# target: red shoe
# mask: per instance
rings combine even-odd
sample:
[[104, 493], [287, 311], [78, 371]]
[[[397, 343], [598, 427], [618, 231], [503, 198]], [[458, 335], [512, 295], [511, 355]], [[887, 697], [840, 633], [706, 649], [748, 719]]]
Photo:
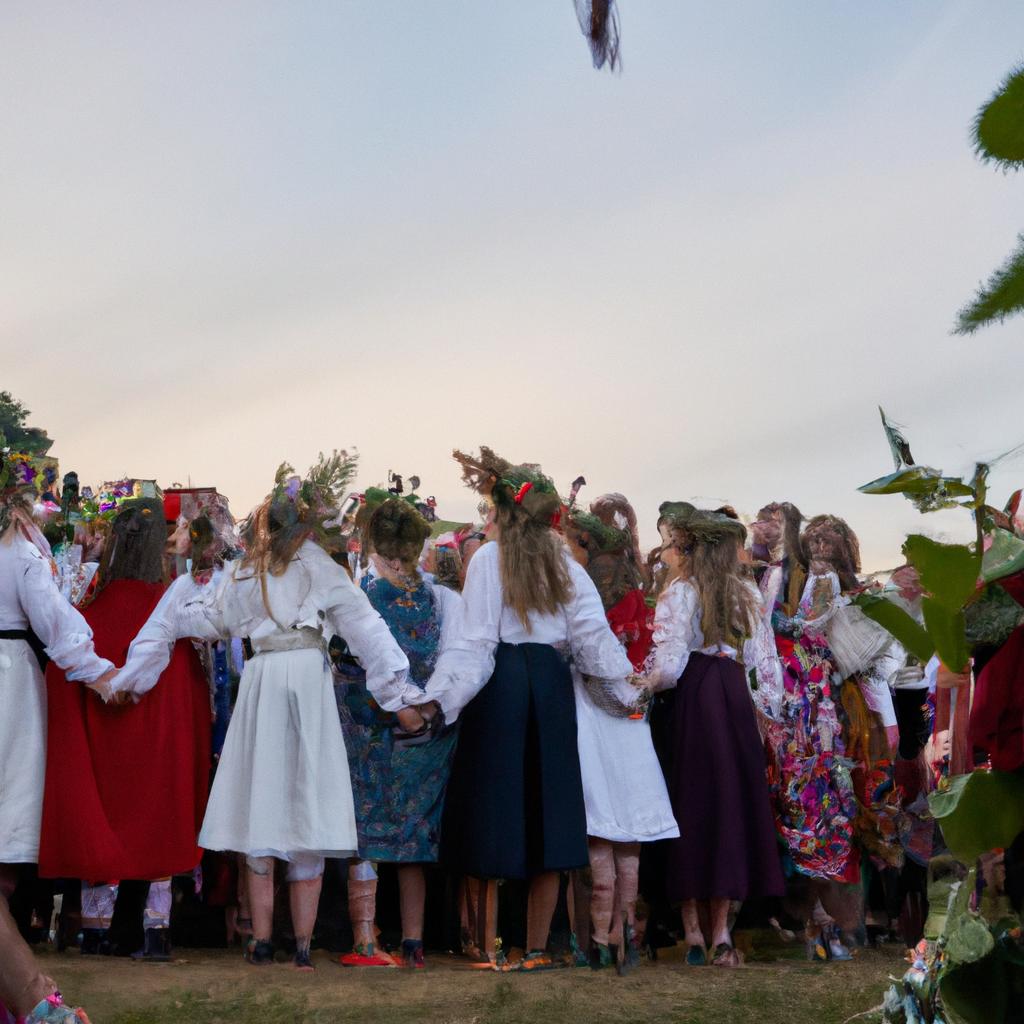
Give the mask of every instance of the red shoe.
[[342, 966], [353, 967], [397, 967], [396, 961], [388, 954], [376, 951], [374, 945], [366, 947], [357, 947], [351, 952], [340, 956], [338, 961]]

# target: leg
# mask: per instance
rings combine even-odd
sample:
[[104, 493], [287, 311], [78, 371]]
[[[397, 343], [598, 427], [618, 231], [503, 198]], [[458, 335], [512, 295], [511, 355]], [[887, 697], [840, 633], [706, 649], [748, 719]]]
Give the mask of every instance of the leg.
[[612, 842], [590, 836], [588, 842], [590, 863], [593, 881], [593, 885], [590, 904], [591, 936], [593, 942], [599, 946], [608, 946], [614, 911], [616, 881], [615, 876], [615, 859]]
[[559, 892], [559, 872], [550, 871], [541, 873], [532, 879], [529, 891], [527, 919], [527, 940], [528, 952], [541, 951], [546, 949], [553, 915]]
[[728, 925], [728, 917], [730, 906], [730, 899], [711, 899], [710, 904], [710, 909], [712, 945], [716, 947], [723, 944], [731, 946], [732, 940]]
[[571, 872], [569, 902], [570, 920], [575, 947], [574, 952], [578, 963], [585, 965], [589, 962], [589, 953], [592, 935], [591, 904], [593, 884], [592, 872], [587, 868]]
[[313, 855], [294, 855], [288, 863], [287, 875], [292, 922], [296, 945], [295, 964], [301, 970], [313, 970], [310, 955], [311, 940], [316, 921], [324, 867], [324, 858]]
[[353, 860], [349, 862], [348, 877], [348, 900], [355, 952], [372, 956], [375, 951], [375, 917], [377, 878], [376, 872], [372, 863], [364, 860]]
[[9, 911], [6, 896], [0, 893], [0, 1000], [17, 1016], [27, 1016], [41, 1001], [46, 999], [56, 991], [57, 986], [39, 971], [29, 946], [23, 940]]
[[170, 920], [172, 900], [171, 878], [150, 882], [143, 917], [145, 935], [144, 948], [133, 955], [133, 959], [165, 962], [171, 959], [170, 932]]
[[497, 884], [494, 880], [482, 879], [466, 876], [463, 883], [466, 891], [467, 920], [471, 942], [476, 954], [488, 961], [493, 963], [496, 957], [497, 919]]
[[684, 930], [684, 942], [692, 949], [704, 950], [705, 938], [701, 928], [698, 904], [695, 899], [683, 900], [681, 911]]
[[618, 942], [621, 952], [621, 958], [624, 970], [632, 969], [640, 963], [640, 944], [636, 934], [636, 905], [638, 900], [640, 843], [616, 843], [614, 847], [616, 883], [615, 920], [619, 935]]
[[422, 865], [416, 864], [398, 866], [398, 873], [403, 939], [422, 941], [423, 933], [425, 898], [426, 894], [425, 877]]
[[270, 857], [246, 857], [246, 869], [250, 909], [253, 923], [252, 939], [250, 943], [250, 960], [269, 963], [272, 959], [272, 953], [270, 949], [273, 921], [274, 889], [274, 860]]

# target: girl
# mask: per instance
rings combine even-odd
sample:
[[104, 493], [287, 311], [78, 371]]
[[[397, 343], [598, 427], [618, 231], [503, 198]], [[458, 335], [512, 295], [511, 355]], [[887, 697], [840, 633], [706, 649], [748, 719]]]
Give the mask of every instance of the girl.
[[[625, 652], [609, 628], [599, 596], [586, 572], [573, 561], [553, 528], [562, 505], [552, 482], [535, 466], [514, 466], [483, 447], [478, 458], [455, 452], [467, 483], [494, 502], [493, 542], [483, 545], [472, 558], [463, 595], [465, 620], [458, 636], [441, 656], [426, 692], [438, 700], [449, 724], [465, 709], [445, 810], [445, 849], [452, 866], [475, 879], [530, 879], [527, 925], [527, 952], [520, 969], [530, 970], [553, 966], [545, 950], [558, 890], [559, 872], [588, 865], [587, 822], [577, 745], [574, 673], [621, 682], [632, 670]], [[494, 948], [493, 915], [484, 913], [484, 944], [489, 955]]]
[[697, 901], [709, 901], [713, 964], [732, 967], [741, 963], [726, 923], [730, 901], [755, 896], [781, 895], [784, 887], [754, 702], [764, 714], [775, 713], [781, 696], [779, 668], [771, 633], [762, 616], [758, 591], [742, 574], [739, 549], [746, 531], [739, 522], [723, 514], [699, 511], [685, 503], [664, 504], [661, 509], [662, 560], [669, 573], [669, 583], [659, 599], [655, 615], [654, 647], [638, 681], [652, 692], [676, 687], [670, 729], [671, 765], [669, 791], [681, 836], [669, 845], [667, 888], [669, 899], [681, 900], [688, 965], [706, 964], [707, 954]]

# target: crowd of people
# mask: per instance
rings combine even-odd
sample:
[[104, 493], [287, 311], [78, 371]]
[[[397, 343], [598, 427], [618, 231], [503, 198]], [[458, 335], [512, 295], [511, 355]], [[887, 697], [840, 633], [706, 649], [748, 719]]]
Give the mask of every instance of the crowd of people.
[[398, 485], [354, 491], [355, 459], [336, 451], [301, 477], [283, 465], [267, 498], [238, 524], [217, 492], [161, 492], [152, 481], [124, 481], [92, 492], [7, 453], [0, 476], [0, 1001], [14, 1021], [85, 1021], [40, 971], [25, 939], [49, 935], [60, 948], [166, 962], [173, 930], [214, 942], [242, 941], [249, 964], [268, 965], [285, 952], [297, 970], [312, 971], [311, 947], [333, 948], [346, 967], [425, 966], [424, 941], [486, 968], [531, 972], [571, 964], [624, 971], [680, 940], [686, 965], [740, 965], [735, 925], [772, 927], [785, 939], [801, 933], [814, 960], [844, 960], [874, 933], [916, 943], [924, 922], [924, 874], [936, 835], [923, 798], [952, 757], [940, 697], [959, 682], [936, 661], [921, 665], [851, 600], [868, 587], [921, 620], [921, 590], [913, 568], [899, 567], [885, 583], [861, 579], [856, 534], [836, 515], [805, 516], [789, 501], [766, 503], [747, 528], [734, 510], [666, 500], [657, 511], [658, 547], [645, 554], [634, 508], [617, 492], [582, 502], [578, 480], [566, 499], [536, 464], [513, 464], [484, 448], [454, 455], [481, 502], [479, 523], [436, 525], [436, 508]]

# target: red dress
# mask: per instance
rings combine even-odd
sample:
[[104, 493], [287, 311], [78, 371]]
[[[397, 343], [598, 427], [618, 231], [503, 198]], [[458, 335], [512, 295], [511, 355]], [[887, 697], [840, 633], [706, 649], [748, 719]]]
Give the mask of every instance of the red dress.
[[[211, 754], [211, 707], [207, 680], [191, 641], [181, 639], [157, 685], [136, 705], [107, 705], [80, 684], [67, 682], [63, 673], [52, 663], [47, 667], [48, 742], [39, 867], [41, 876], [95, 879], [156, 879], [191, 871], [202, 857], [196, 842], [207, 802]], [[133, 580], [112, 580], [83, 614], [94, 632], [95, 651], [118, 666], [124, 665], [128, 647], [162, 596], [165, 586]]]

